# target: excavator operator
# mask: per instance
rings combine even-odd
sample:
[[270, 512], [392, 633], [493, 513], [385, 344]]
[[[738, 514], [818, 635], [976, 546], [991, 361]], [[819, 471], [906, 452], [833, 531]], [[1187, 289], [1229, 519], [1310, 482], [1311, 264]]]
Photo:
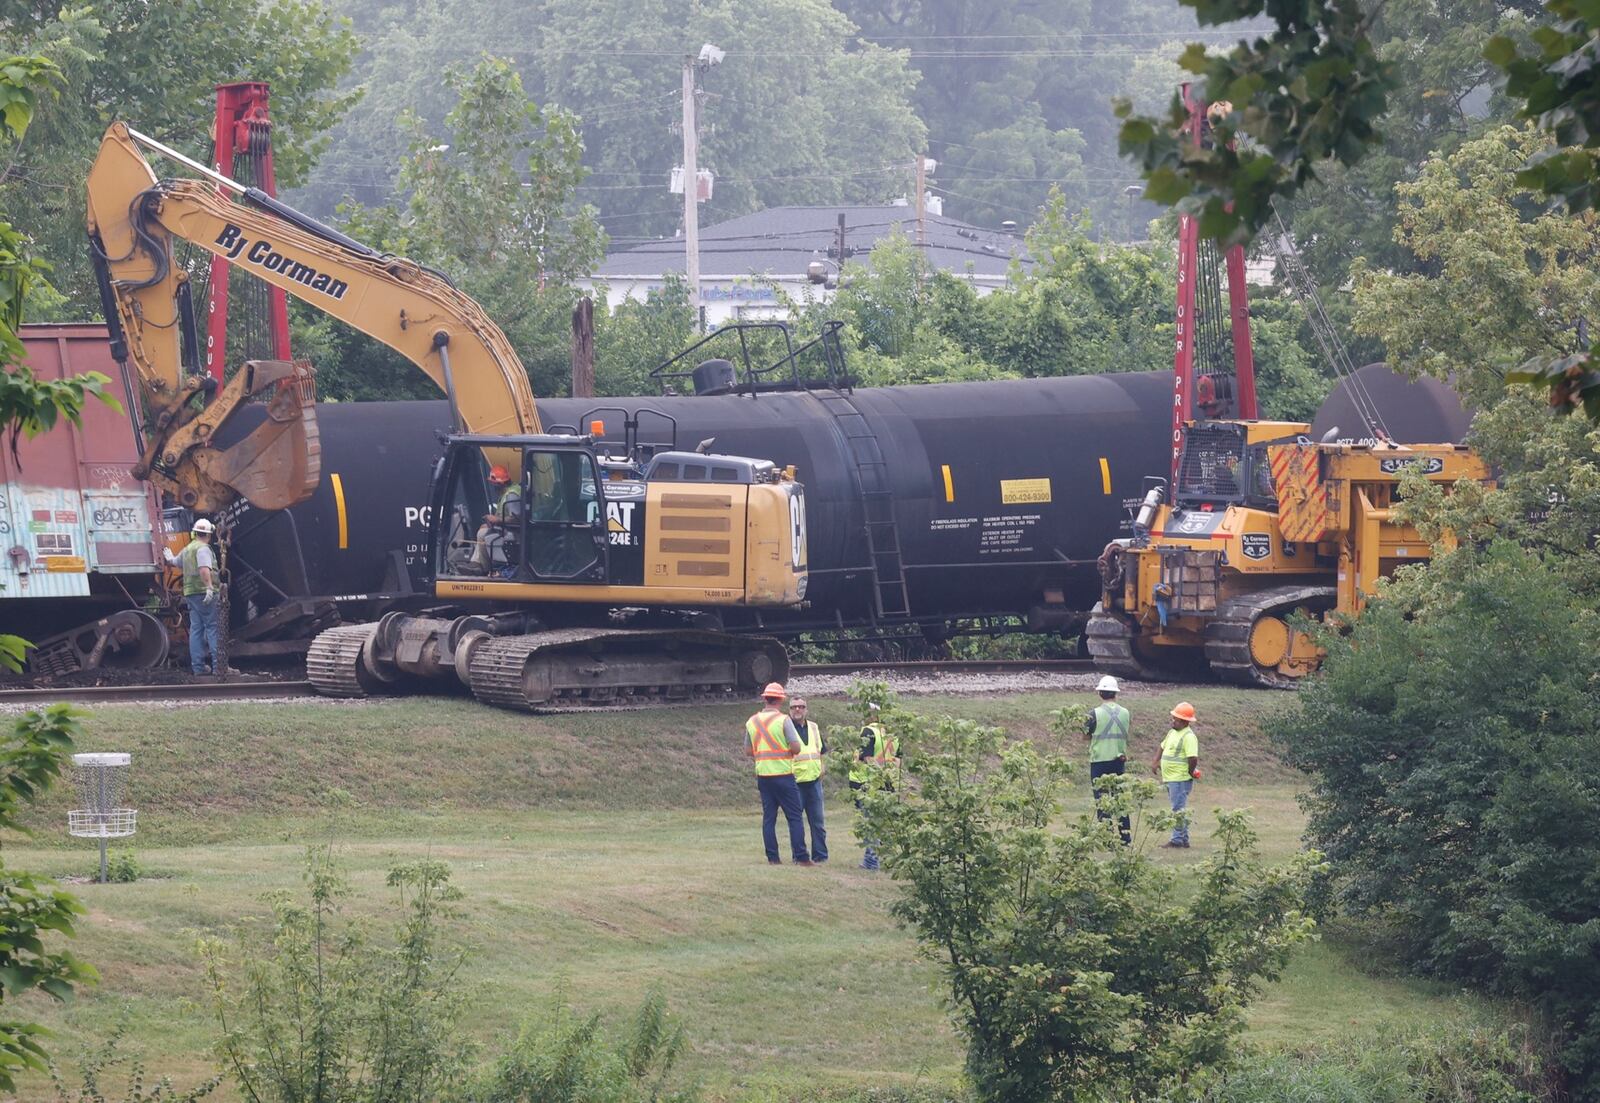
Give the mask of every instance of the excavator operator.
[[515, 544], [523, 510], [521, 485], [513, 481], [507, 467], [496, 463], [489, 471], [490, 497], [495, 499], [493, 511], [485, 515], [483, 524], [478, 531], [474, 562], [485, 571], [515, 565]]

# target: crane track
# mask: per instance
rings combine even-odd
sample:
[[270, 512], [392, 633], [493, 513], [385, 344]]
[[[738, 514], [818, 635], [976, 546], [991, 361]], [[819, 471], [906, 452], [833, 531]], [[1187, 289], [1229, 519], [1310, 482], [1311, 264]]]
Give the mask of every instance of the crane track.
[[[0, 690], [0, 705], [30, 706], [60, 702], [107, 704], [150, 702], [180, 702], [195, 703], [306, 697], [324, 701], [310, 680], [278, 680], [95, 686], [37, 687]], [[790, 677], [810, 675], [875, 674], [1003, 674], [1023, 672], [1086, 674], [1095, 671], [1091, 660], [1069, 659], [1041, 659], [1037, 660], [971, 660], [797, 664], [791, 668]], [[734, 698], [728, 694], [707, 694], [683, 703], [704, 704]], [[659, 701], [638, 704], [633, 707], [664, 707], [678, 702]], [[597, 711], [594, 707], [551, 711]]]

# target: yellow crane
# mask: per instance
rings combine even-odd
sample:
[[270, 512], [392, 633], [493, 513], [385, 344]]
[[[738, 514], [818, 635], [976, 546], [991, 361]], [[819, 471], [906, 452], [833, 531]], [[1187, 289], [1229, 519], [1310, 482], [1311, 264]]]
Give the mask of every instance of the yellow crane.
[[[763, 460], [641, 446], [631, 412], [624, 446], [602, 441], [604, 422], [545, 433], [525, 370], [500, 328], [444, 275], [407, 259], [382, 254], [117, 122], [106, 131], [88, 180], [88, 228], [115, 356], [136, 370], [146, 406], [143, 475], [190, 509], [216, 512], [241, 496], [262, 508], [283, 508], [307, 497], [317, 483], [319, 447], [309, 364], [250, 361], [214, 394], [199, 370], [188, 276], [174, 258], [176, 240], [196, 244], [393, 348], [442, 387], [455, 421], [432, 487], [428, 541], [435, 599], [427, 609], [323, 632], [308, 653], [308, 675], [321, 691], [337, 695], [377, 694], [412, 678], [457, 678], [486, 702], [521, 708], [586, 707], [649, 699], [687, 701], [753, 691], [787, 673], [787, 654], [776, 640], [722, 633], [720, 609], [797, 605], [806, 591], [805, 494], [792, 469]], [[241, 406], [256, 398], [267, 401], [267, 421], [236, 445], [218, 446], [218, 431]], [[159, 179], [142, 151], [148, 149], [188, 167], [198, 178]]]

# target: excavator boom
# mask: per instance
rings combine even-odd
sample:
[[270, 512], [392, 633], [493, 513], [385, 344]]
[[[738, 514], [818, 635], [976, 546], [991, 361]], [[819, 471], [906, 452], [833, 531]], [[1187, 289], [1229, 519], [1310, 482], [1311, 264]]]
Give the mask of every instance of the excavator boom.
[[[275, 361], [241, 373], [199, 414], [194, 399], [208, 388], [194, 353], [186, 274], [174, 260], [174, 239], [192, 242], [390, 346], [427, 374], [450, 397], [460, 429], [487, 434], [534, 434], [541, 430], [528, 374], [501, 330], [444, 276], [407, 259], [379, 253], [282, 205], [264, 193], [238, 184], [117, 123], [108, 128], [88, 178], [88, 227], [101, 269], [108, 318], [120, 323], [119, 359], [132, 358], [147, 395], [147, 474], [194, 509], [219, 510], [233, 491], [272, 509], [309, 497], [317, 478], [315, 430], [307, 378]], [[276, 386], [273, 416], [229, 457], [210, 445], [213, 435], [237, 407], [270, 384]], [[143, 145], [182, 161], [207, 179], [159, 180], [139, 147]]]

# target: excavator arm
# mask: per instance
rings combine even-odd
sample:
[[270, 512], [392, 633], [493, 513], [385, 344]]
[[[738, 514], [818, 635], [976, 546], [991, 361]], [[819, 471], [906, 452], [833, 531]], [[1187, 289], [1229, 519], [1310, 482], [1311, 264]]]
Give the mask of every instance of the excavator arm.
[[[541, 431], [535, 400], [525, 369], [502, 331], [443, 275], [411, 261], [379, 253], [251, 188], [246, 188], [117, 123], [108, 128], [88, 179], [88, 227], [116, 357], [136, 367], [145, 401], [147, 445], [139, 471], [192, 508], [208, 511], [223, 508], [239, 494], [265, 508], [282, 508], [309, 497], [319, 476], [318, 448], [307, 366], [278, 361], [250, 362], [204, 404], [214, 385], [199, 367], [187, 274], [174, 260], [174, 240], [190, 241], [382, 342], [410, 360], [446, 392], [460, 429], [483, 434], [529, 434]], [[267, 421], [243, 441], [227, 449], [212, 445], [215, 434], [236, 410], [255, 396], [269, 398]], [[195, 169], [204, 179], [158, 179], [139, 146], [154, 149]]]

